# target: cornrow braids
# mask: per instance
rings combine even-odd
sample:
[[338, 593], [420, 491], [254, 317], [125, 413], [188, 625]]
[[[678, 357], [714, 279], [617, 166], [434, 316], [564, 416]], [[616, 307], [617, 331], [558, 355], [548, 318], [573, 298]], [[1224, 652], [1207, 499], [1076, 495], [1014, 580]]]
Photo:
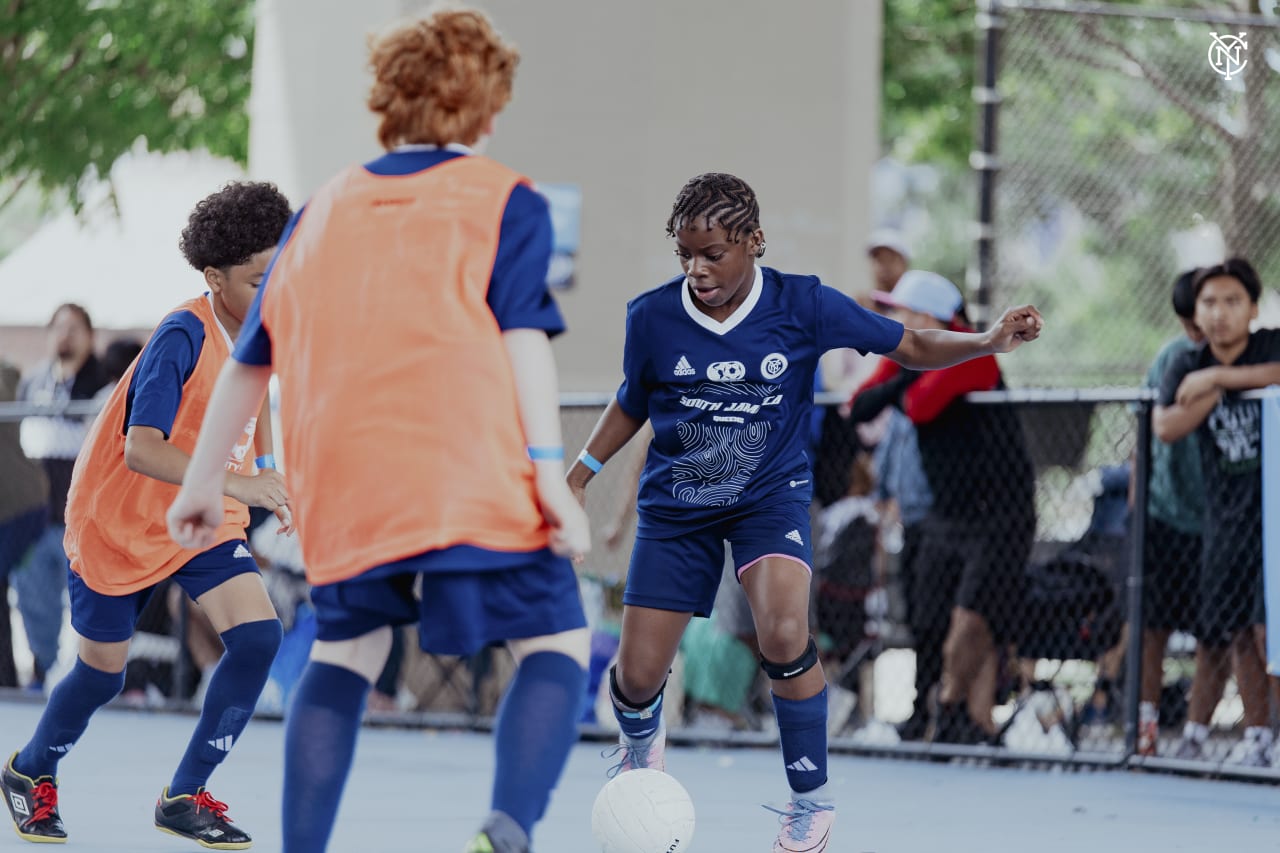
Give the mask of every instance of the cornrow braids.
[[709, 228], [713, 222], [719, 224], [734, 242], [739, 242], [742, 237], [759, 228], [759, 206], [755, 193], [744, 180], [726, 173], [704, 173], [689, 180], [680, 191], [674, 203], [671, 215], [666, 226], [666, 236], [673, 237], [679, 228], [698, 219], [705, 219]]

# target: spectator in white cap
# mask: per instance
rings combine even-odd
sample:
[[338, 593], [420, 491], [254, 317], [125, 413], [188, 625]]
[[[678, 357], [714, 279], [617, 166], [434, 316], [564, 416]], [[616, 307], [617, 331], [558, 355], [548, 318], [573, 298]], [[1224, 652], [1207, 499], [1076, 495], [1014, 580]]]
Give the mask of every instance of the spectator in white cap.
[[960, 291], [952, 282], [937, 273], [921, 270], [907, 270], [901, 276], [891, 292], [876, 291], [872, 298], [878, 303], [902, 314], [901, 320], [908, 328], [949, 328], [961, 312], [963, 301]]
[[873, 232], [868, 240], [867, 251], [872, 267], [874, 291], [886, 293], [893, 290], [904, 273], [908, 270], [910, 262], [910, 252], [902, 234], [896, 230], [882, 228]]
[[[854, 298], [865, 308], [884, 314], [884, 310], [872, 297], [878, 293], [891, 291], [909, 266], [909, 251], [905, 240], [900, 232], [891, 228], [879, 228], [869, 235], [866, 246], [872, 276], [871, 290], [857, 293]], [[848, 396], [870, 375], [881, 358], [875, 354], [863, 355], [854, 350], [843, 349], [829, 351], [821, 361], [822, 388]], [[883, 432], [883, 420], [878, 426], [864, 425], [859, 429], [860, 440], [868, 447], [875, 446]], [[850, 459], [836, 465], [847, 471]]]

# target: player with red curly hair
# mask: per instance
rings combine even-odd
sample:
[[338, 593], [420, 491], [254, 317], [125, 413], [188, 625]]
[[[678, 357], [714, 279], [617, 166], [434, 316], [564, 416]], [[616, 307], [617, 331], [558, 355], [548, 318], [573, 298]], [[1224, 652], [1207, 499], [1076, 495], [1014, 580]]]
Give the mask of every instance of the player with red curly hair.
[[569, 556], [581, 556], [590, 546], [586, 516], [565, 484], [556, 374], [549, 338], [565, 328], [545, 283], [553, 244], [549, 207], [524, 177], [476, 153], [510, 96], [518, 54], [477, 11], [451, 9], [400, 26], [373, 43], [370, 107], [379, 117], [384, 156], [344, 171], [323, 186], [289, 226], [215, 394], [183, 489], [169, 512], [170, 531], [180, 543], [204, 543], [219, 519], [219, 462], [234, 439], [234, 425], [260, 396], [273, 369], [280, 375], [283, 440], [294, 510], [318, 621], [318, 638], [294, 698], [287, 722], [283, 822], [285, 853], [313, 853], [326, 849], [351, 763], [365, 698], [386, 660], [395, 626], [417, 622], [424, 651], [467, 656], [494, 642], [507, 641], [518, 665], [497, 720], [492, 811], [467, 849], [472, 853], [525, 853], [573, 745], [589, 652], [587, 627]]

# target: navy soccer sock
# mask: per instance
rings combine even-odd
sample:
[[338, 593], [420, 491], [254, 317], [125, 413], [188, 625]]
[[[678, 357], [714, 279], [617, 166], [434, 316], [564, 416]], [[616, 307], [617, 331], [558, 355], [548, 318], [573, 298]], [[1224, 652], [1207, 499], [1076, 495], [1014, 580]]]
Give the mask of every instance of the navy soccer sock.
[[310, 661], [299, 682], [287, 716], [283, 808], [284, 853], [322, 853], [326, 847], [353, 758], [364, 705], [371, 684], [354, 671], [335, 665]]
[[615, 717], [623, 734], [629, 742], [642, 744], [652, 741], [661, 723], [663, 706], [663, 690], [642, 705], [634, 705], [629, 698], [622, 695], [617, 682], [616, 667], [609, 669], [610, 693]]
[[225, 651], [210, 679], [200, 718], [168, 789], [169, 796], [192, 795], [205, 786], [214, 770], [226, 757], [248, 723], [261, 693], [282, 638], [282, 630], [280, 620], [271, 619], [244, 623], [221, 633]]
[[529, 655], [521, 662], [504, 698], [498, 717], [495, 734], [497, 758], [493, 789], [492, 808], [509, 816], [530, 836], [535, 823], [542, 817], [577, 736], [577, 720], [586, 685], [587, 672], [571, 657], [557, 652], [540, 652]]
[[124, 672], [110, 673], [95, 669], [78, 658], [71, 672], [56, 685], [30, 741], [19, 753], [14, 762], [15, 770], [34, 779], [45, 775], [56, 776], [58, 763], [70, 750], [84, 732], [92, 715], [121, 691], [125, 680]]
[[779, 729], [784, 762], [789, 783], [793, 793], [802, 794], [814, 791], [827, 782], [827, 720], [828, 704], [827, 689], [824, 685], [823, 690], [815, 696], [802, 700], [788, 700], [773, 694], [773, 702]]

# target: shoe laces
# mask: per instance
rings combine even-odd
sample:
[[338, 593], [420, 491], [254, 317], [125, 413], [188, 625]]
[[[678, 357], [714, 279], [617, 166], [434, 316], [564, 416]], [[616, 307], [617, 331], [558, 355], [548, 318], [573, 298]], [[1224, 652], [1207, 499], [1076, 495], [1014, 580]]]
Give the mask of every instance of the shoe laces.
[[228, 805], [215, 799], [207, 790], [201, 790], [196, 794], [192, 798], [196, 806], [197, 815], [202, 808], [209, 810], [219, 821], [229, 822], [226, 812]]
[[611, 779], [628, 768], [641, 768], [646, 766], [648, 754], [650, 747], [637, 747], [624, 743], [620, 743], [609, 749], [601, 751], [601, 757], [608, 759], [616, 757], [621, 753], [620, 760], [606, 771], [607, 778]]
[[821, 812], [834, 811], [834, 806], [822, 804], [808, 799], [798, 799], [788, 804], [788, 809], [778, 809], [767, 805], [763, 807], [779, 815], [779, 823], [784, 826], [791, 840], [804, 840], [808, 835], [811, 829], [814, 816]]
[[30, 821], [36, 822], [48, 819], [54, 816], [57, 806], [57, 788], [52, 782], [43, 781], [36, 784], [32, 789], [31, 796], [36, 807]]

